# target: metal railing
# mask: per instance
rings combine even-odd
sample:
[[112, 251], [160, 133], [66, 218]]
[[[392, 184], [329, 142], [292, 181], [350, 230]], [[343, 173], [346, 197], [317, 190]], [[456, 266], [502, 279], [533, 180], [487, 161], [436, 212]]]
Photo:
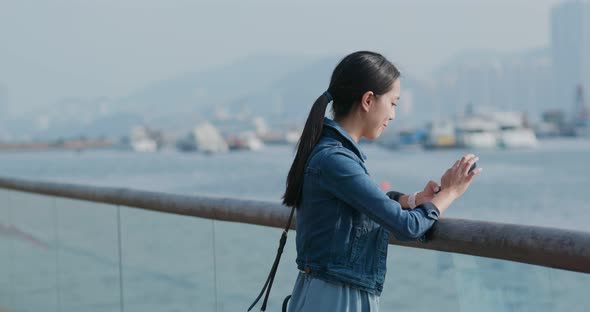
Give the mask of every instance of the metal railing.
[[[545, 227], [445, 218], [441, 218], [428, 233], [427, 243], [413, 242], [401, 242], [392, 237], [389, 244], [471, 255], [519, 262], [585, 273], [590, 273], [590, 232], [586, 232]], [[259, 201], [182, 195], [120, 188], [33, 181], [13, 178], [0, 178], [0, 188], [33, 193], [88, 201], [133, 207], [149, 210], [219, 220], [283, 228], [286, 223], [290, 210], [277, 203]]]

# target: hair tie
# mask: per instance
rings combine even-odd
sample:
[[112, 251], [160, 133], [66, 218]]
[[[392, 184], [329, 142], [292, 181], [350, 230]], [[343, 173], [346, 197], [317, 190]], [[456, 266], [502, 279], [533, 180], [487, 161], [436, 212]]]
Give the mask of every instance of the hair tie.
[[328, 92], [330, 91], [326, 91], [322, 94], [328, 99], [328, 102], [331, 102], [333, 99], [332, 95]]

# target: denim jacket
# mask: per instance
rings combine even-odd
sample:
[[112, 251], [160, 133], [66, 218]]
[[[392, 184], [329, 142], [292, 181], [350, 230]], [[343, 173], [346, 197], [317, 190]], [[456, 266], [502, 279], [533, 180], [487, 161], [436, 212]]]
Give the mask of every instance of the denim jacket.
[[386, 195], [371, 178], [364, 164], [366, 157], [357, 144], [344, 129], [332, 120], [325, 118], [322, 136], [308, 159], [304, 175], [302, 201], [297, 210], [296, 229], [297, 264], [298, 269], [328, 282], [346, 285], [380, 295], [384, 284], [389, 236], [393, 234], [398, 240], [423, 240], [426, 232], [438, 218], [439, 210], [431, 203], [425, 203], [412, 210], [403, 210], [399, 203]]

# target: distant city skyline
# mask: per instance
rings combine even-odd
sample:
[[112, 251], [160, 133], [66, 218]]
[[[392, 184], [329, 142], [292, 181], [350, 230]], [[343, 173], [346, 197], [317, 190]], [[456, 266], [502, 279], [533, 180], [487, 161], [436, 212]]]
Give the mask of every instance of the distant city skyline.
[[122, 97], [152, 82], [172, 77], [186, 72], [215, 67], [257, 53], [270, 53], [304, 55], [312, 57], [341, 56], [349, 52], [362, 49], [375, 50], [384, 54], [411, 76], [424, 78], [450, 58], [465, 51], [479, 50], [509, 53], [550, 46], [550, 8], [560, 0], [514, 1], [423, 1], [419, 3], [408, 1], [377, 2], [358, 4], [351, 2], [305, 2], [296, 4], [280, 5], [270, 1], [198, 3], [187, 1], [116, 1], [86, 2], [58, 0], [49, 2], [1, 0], [0, 5], [0, 37], [3, 41], [0, 57], [0, 88], [4, 87], [4, 96], [14, 114], [49, 105], [65, 97]]
[[554, 77], [552, 86], [554, 90], [554, 102], [563, 101], [573, 103], [576, 97], [575, 92], [580, 85], [586, 93], [590, 91], [590, 2], [583, 3], [575, 1], [557, 6], [551, 12], [551, 52], [553, 67]]

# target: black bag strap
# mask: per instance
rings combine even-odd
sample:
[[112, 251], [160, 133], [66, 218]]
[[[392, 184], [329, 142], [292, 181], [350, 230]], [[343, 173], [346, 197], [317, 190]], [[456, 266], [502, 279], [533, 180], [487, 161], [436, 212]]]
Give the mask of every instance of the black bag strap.
[[291, 295], [287, 295], [289, 296], [286, 296], [283, 302], [282, 307], [282, 312], [287, 312], [288, 303], [289, 299], [290, 301]]
[[[266, 311], [267, 304], [270, 292], [276, 273], [284, 247], [286, 243], [288, 230], [289, 230], [295, 210], [295, 207], [293, 207], [290, 214], [287, 224], [281, 236], [279, 245], [276, 257], [268, 277], [260, 293], [248, 309], [248, 312], [253, 308], [260, 299], [266, 290], [266, 294], [261, 308], [261, 312]], [[331, 146], [323, 146], [323, 147], [316, 149], [309, 155], [308, 160], [324, 149]], [[283, 311], [286, 311], [286, 305], [291, 296], [287, 296], [283, 303]]]
[[258, 296], [248, 309], [247, 311], [251, 311], [251, 310], [258, 302], [266, 290], [266, 294], [261, 308], [261, 312], [266, 311], [267, 304], [269, 296], [280, 260], [287, 238], [287, 234], [291, 224], [293, 215], [294, 215], [295, 207], [293, 207], [290, 214], [287, 224], [281, 236], [276, 256], [272, 267], [264, 285], [259, 295]]

